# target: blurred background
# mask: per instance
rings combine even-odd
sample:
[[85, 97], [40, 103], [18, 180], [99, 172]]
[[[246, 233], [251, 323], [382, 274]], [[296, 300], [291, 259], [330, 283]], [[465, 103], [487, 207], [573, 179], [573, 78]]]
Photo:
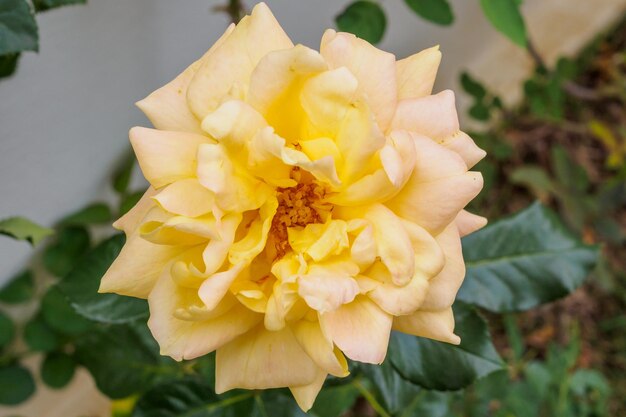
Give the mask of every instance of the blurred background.
[[[387, 26], [379, 46], [401, 58], [438, 43], [444, 57], [435, 90], [455, 89], [463, 130], [473, 130], [477, 141], [491, 156], [479, 167], [486, 179], [485, 191], [472, 208], [493, 220], [538, 199], [560, 211], [571, 229], [589, 243], [603, 243], [604, 259], [591, 284], [561, 302], [524, 315], [494, 319], [495, 344], [516, 367], [528, 359], [524, 354], [544, 358], [556, 375], [573, 367], [600, 369], [622, 397], [611, 402], [599, 392], [606, 409], [594, 409], [587, 414], [561, 414], [557, 415], [624, 415], [623, 399], [626, 395], [624, 376], [612, 378], [610, 371], [625, 372], [626, 338], [613, 338], [626, 330], [623, 302], [626, 216], [624, 198], [626, 147], [626, 0], [524, 0], [521, 9], [532, 46], [531, 54], [495, 29], [485, 16], [478, 1], [450, 0], [456, 18], [451, 25], [436, 24], [413, 13], [402, 0], [379, 1], [386, 14]], [[206, 0], [91, 0], [87, 3], [38, 13], [39, 53], [22, 53], [15, 75], [0, 80], [0, 219], [21, 215], [50, 228], [62, 217], [94, 201], [113, 201], [116, 197], [110, 186], [111, 175], [127, 156], [129, 127], [149, 124], [133, 103], [173, 78], [210, 47], [230, 22], [229, 14], [215, 10], [216, 1]], [[66, 391], [39, 390], [34, 398], [19, 408], [0, 408], [0, 416], [100, 416], [109, 414], [110, 404], [95, 388], [87, 372], [80, 372]], [[293, 41], [317, 48], [324, 29], [335, 26], [335, 18], [352, 2], [332, 0], [266, 0]], [[0, 238], [0, 288], [18, 273], [33, 255], [31, 247]], [[488, 405], [494, 414], [512, 393], [492, 394], [495, 382], [479, 394], [484, 398], [502, 396]], [[140, 189], [144, 181], [135, 171], [129, 188]], [[548, 347], [559, 342], [570, 351]], [[536, 415], [514, 411], [506, 416]], [[458, 415], [479, 416], [470, 410]], [[599, 378], [594, 373], [582, 379]], [[450, 397], [448, 401], [468, 401]]]

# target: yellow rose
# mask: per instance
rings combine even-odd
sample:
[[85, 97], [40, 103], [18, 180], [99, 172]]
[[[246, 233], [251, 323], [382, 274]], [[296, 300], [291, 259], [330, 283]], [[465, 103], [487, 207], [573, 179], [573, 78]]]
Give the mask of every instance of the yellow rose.
[[385, 359], [391, 329], [457, 344], [451, 307], [465, 274], [459, 237], [482, 227], [487, 221], [462, 209], [482, 189], [482, 175], [468, 170], [485, 155], [459, 127], [452, 91], [430, 95], [441, 56], [436, 46], [400, 61], [353, 35], [328, 30], [322, 38], [320, 52], [292, 43], [263, 2], [237, 25], [230, 27], [214, 46], [178, 77], [137, 104], [157, 129], [134, 127], [129, 136], [143, 173], [152, 186], [136, 207], [114, 224], [128, 235], [125, 247], [102, 281], [100, 291], [149, 299], [151, 316], [148, 324], [163, 353], [179, 360], [195, 358], [216, 350], [216, 389], [219, 393], [235, 388], [257, 389], [289, 387], [303, 410], [311, 407], [328, 374], [344, 378], [348, 373], [346, 358], [377, 365]]

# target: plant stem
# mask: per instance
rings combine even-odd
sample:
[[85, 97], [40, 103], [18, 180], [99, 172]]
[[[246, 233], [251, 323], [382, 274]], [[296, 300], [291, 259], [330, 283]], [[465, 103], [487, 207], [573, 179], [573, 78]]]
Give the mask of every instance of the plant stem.
[[547, 68], [545, 62], [543, 58], [537, 49], [534, 43], [529, 38], [527, 41], [527, 50], [538, 68]]
[[356, 378], [353, 382], [354, 385], [368, 402], [372, 407], [379, 415], [381, 417], [392, 417], [385, 409], [376, 399], [372, 393]]

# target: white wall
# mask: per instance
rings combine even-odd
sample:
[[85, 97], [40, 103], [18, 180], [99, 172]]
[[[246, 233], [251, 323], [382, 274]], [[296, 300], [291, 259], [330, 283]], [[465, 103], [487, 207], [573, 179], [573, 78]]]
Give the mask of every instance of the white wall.
[[[200, 55], [217, 39], [228, 23], [227, 16], [210, 11], [218, 0], [89, 0], [89, 5], [63, 8], [38, 15], [41, 38], [41, 54], [24, 54], [16, 77], [0, 82], [0, 218], [22, 214], [45, 225], [103, 195], [112, 166], [127, 147], [127, 131], [132, 125], [148, 123], [132, 104], [169, 80]], [[381, 47], [402, 57], [438, 43], [445, 54], [437, 89], [454, 87], [459, 71], [470, 66], [479, 55], [497, 43], [514, 52], [516, 47], [506, 41], [487, 24], [478, 7], [478, 1], [452, 0], [458, 21], [450, 28], [437, 27], [418, 18], [399, 0], [383, 0], [382, 4], [388, 12], [389, 29]], [[322, 0], [267, 0], [293, 40], [316, 48], [324, 29], [333, 25], [333, 17], [350, 1]], [[0, 283], [5, 281], [24, 264], [32, 252], [29, 245], [0, 237]], [[524, 8], [560, 3], [569, 9], [572, 4], [589, 0], [526, 0]], [[625, 4], [626, 0], [597, 0], [601, 2]]]

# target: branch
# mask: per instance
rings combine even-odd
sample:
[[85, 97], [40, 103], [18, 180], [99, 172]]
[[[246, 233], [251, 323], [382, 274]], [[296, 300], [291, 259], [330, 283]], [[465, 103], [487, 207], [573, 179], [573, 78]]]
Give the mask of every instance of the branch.
[[529, 39], [527, 41], [527, 50], [538, 68], [547, 68], [544, 60], [538, 51], [534, 43]]

